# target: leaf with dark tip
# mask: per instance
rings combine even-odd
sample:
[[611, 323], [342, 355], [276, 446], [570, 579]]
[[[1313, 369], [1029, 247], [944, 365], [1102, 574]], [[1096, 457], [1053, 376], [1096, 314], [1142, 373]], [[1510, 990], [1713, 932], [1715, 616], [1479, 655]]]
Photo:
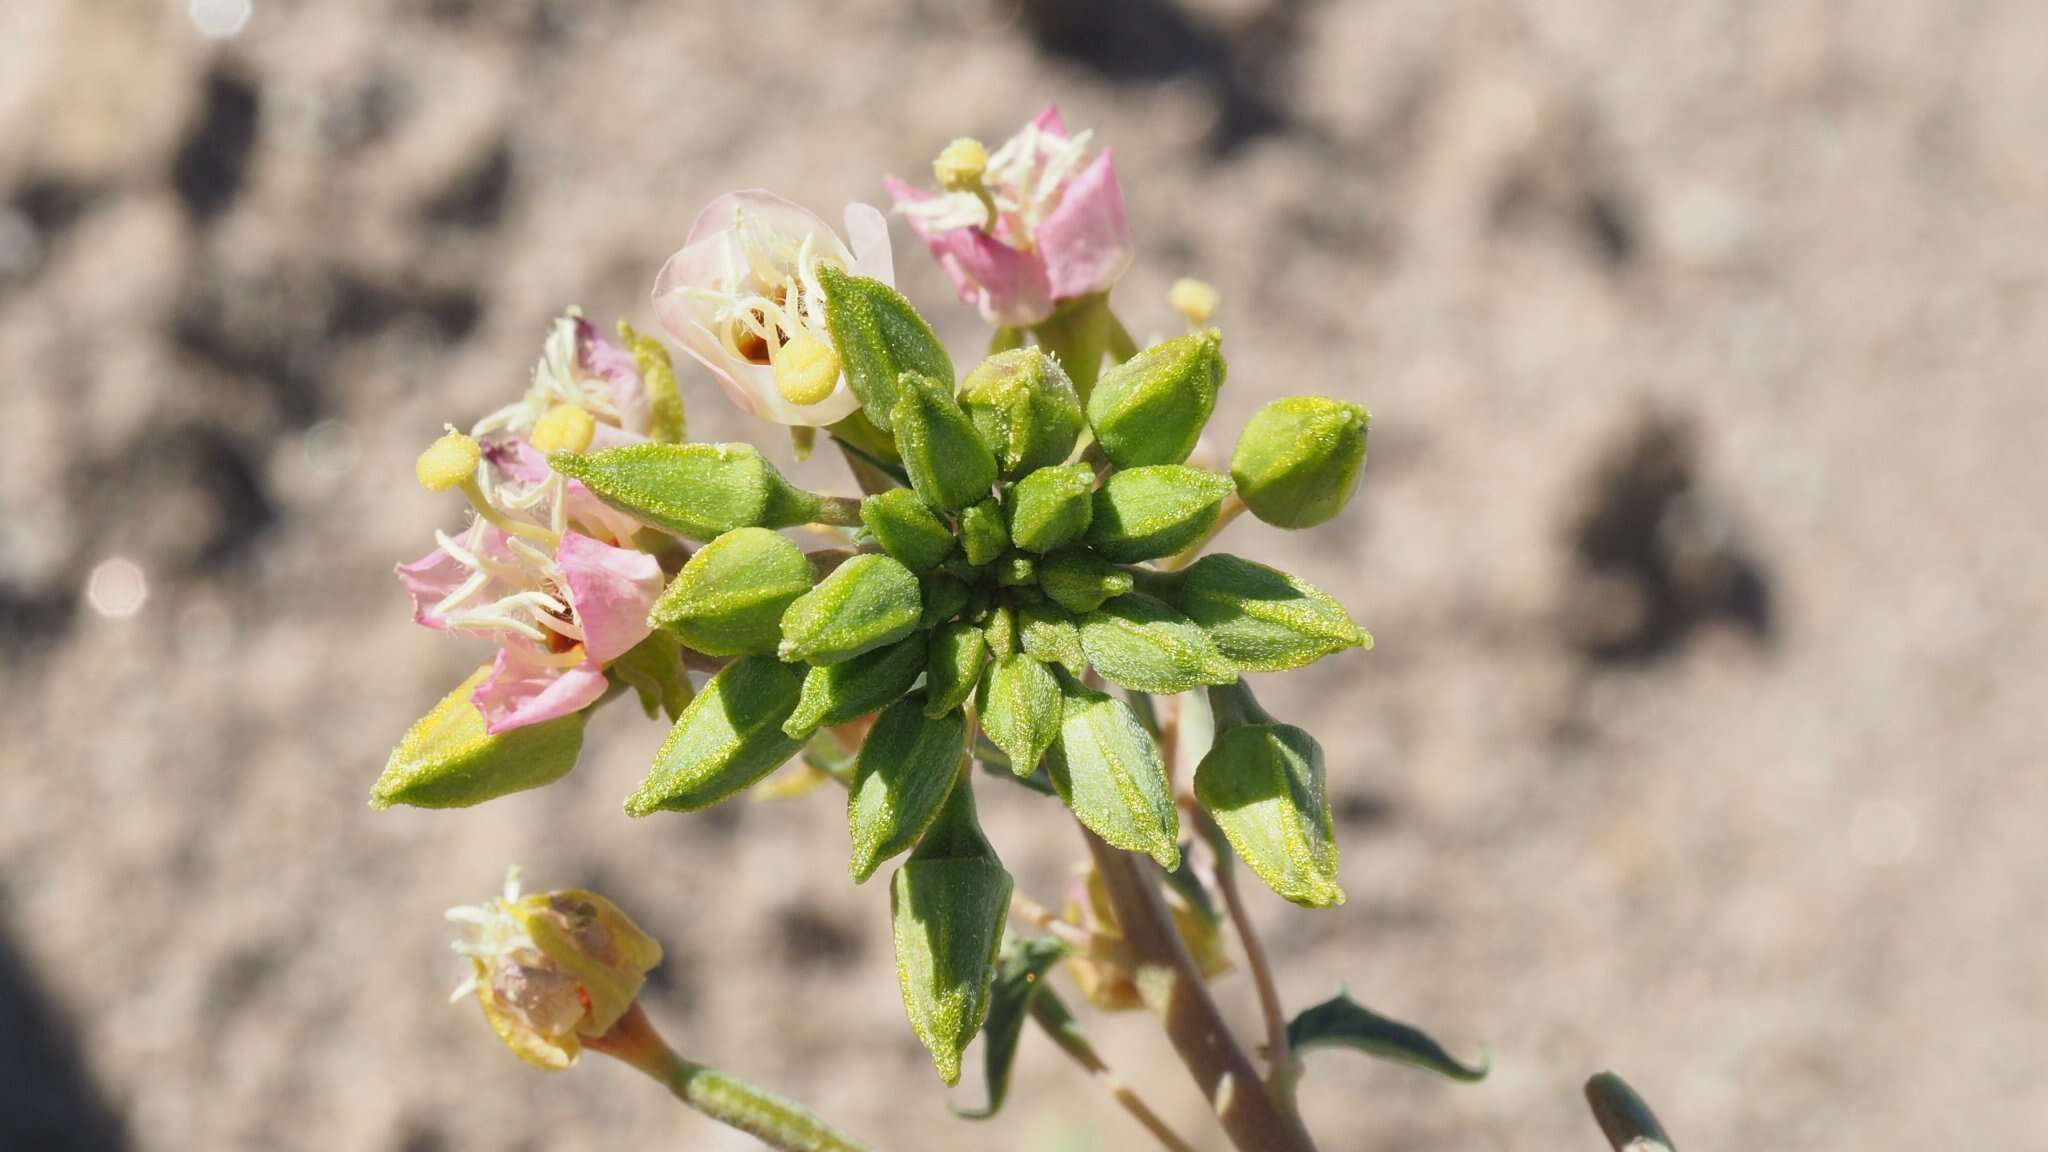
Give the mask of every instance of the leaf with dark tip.
[[1005, 1101], [1024, 1023], [1032, 1014], [1033, 1001], [1044, 988], [1046, 975], [1067, 950], [1057, 938], [1008, 936], [1000, 952], [982, 1032], [987, 1082], [987, 1104], [981, 1109], [952, 1108], [956, 1115], [968, 1119], [987, 1119], [996, 1115]]
[[1674, 1145], [1647, 1104], [1623, 1079], [1609, 1070], [1596, 1075], [1587, 1081], [1584, 1092], [1593, 1116], [1615, 1152], [1673, 1152]]
[[1297, 1054], [1323, 1048], [1348, 1048], [1370, 1055], [1428, 1070], [1462, 1082], [1476, 1082], [1485, 1078], [1491, 1067], [1484, 1055], [1478, 1065], [1467, 1065], [1454, 1058], [1432, 1038], [1412, 1026], [1379, 1015], [1359, 1004], [1342, 990], [1336, 997], [1300, 1012], [1288, 1025], [1287, 1034], [1291, 1050]]

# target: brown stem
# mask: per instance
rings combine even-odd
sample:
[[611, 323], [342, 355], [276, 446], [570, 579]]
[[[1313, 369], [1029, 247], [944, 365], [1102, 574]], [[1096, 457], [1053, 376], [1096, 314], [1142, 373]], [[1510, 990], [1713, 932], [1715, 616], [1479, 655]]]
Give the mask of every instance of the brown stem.
[[[1258, 997], [1267, 1032], [1268, 1085], [1278, 1104], [1286, 1113], [1295, 1114], [1294, 1073], [1287, 1031], [1287, 1018], [1279, 996], [1270, 961], [1245, 905], [1235, 872], [1229, 861], [1219, 860], [1214, 863], [1212, 874], [1231, 918], [1235, 924]], [[1207, 823], [1211, 820], [1190, 797], [1183, 797], [1183, 806], [1195, 820]], [[1205, 835], [1205, 842], [1215, 845], [1221, 836]]]
[[1133, 1089], [1118, 1077], [1080, 1031], [1073, 1027], [1066, 1010], [1041, 995], [1033, 999], [1031, 1011], [1033, 1018], [1060, 1049], [1101, 1084], [1119, 1104], [1169, 1152], [1193, 1152], [1192, 1146], [1171, 1129], [1150, 1105]]

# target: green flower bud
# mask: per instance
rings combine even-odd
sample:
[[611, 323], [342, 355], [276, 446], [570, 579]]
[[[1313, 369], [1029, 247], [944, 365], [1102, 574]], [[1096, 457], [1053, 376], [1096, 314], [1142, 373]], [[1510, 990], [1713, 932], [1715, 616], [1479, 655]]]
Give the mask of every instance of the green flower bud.
[[971, 372], [961, 384], [958, 399], [985, 443], [993, 450], [1005, 479], [1064, 462], [1072, 451], [1084, 424], [1080, 397], [1058, 362], [1037, 348], [1020, 348], [994, 354]]
[[424, 717], [415, 723], [392, 753], [372, 791], [371, 806], [379, 810], [400, 804], [424, 808], [464, 807], [554, 782], [573, 769], [581, 748], [586, 711], [492, 735], [486, 732], [484, 718], [471, 699], [476, 688], [491, 674], [492, 666], [486, 663], [440, 702]]
[[864, 883], [881, 862], [911, 848], [937, 814], [958, 779], [966, 746], [965, 714], [956, 709], [934, 717], [925, 716], [926, 699], [917, 692], [896, 702], [883, 712], [868, 735], [855, 762], [848, 804], [848, 822], [852, 845], [850, 872], [857, 883]]
[[949, 386], [929, 377], [907, 372], [901, 380], [893, 413], [894, 429], [905, 469], [918, 495], [940, 511], [957, 512], [988, 498], [997, 478], [996, 460], [954, 398]]
[[1213, 817], [1240, 857], [1279, 895], [1298, 904], [1319, 908], [1343, 904], [1345, 896], [1338, 882], [1338, 851], [1325, 782], [1323, 754], [1317, 742], [1303, 729], [1277, 722], [1260, 707], [1246, 685], [1209, 689], [1218, 727], [1214, 742], [1198, 766], [1194, 783], [1196, 798]]
[[793, 486], [751, 445], [645, 442], [584, 454], [557, 452], [549, 460], [555, 471], [584, 483], [600, 500], [650, 525], [691, 539], [710, 540], [740, 527], [785, 527], [814, 521], [821, 509], [817, 497]]
[[684, 663], [682, 645], [676, 636], [658, 629], [651, 632], [639, 643], [606, 666], [605, 671], [614, 689], [632, 688], [647, 718], [651, 720], [665, 714], [671, 722], [677, 720], [693, 695]]
[[1009, 489], [1007, 507], [1010, 538], [1017, 548], [1036, 553], [1048, 553], [1083, 537], [1093, 517], [1092, 497], [1096, 478], [1093, 468], [1083, 462], [1071, 465], [1041, 468], [1018, 481]]
[[928, 638], [928, 658], [926, 664], [926, 715], [935, 716], [960, 708], [974, 693], [980, 679], [986, 648], [982, 629], [963, 621], [954, 621], [932, 629]]
[[977, 567], [990, 563], [1009, 548], [1010, 540], [1004, 525], [1002, 508], [992, 499], [986, 499], [965, 509], [960, 516], [960, 532], [964, 554], [969, 564]]
[[1062, 706], [1060, 684], [1042, 663], [1026, 654], [1001, 657], [992, 645], [977, 700], [982, 726], [992, 742], [1005, 753], [1016, 776], [1029, 777], [1059, 734]]
[[983, 623], [986, 647], [995, 660], [1005, 660], [1017, 650], [1017, 625], [1014, 610], [1009, 604], [999, 604], [992, 608], [987, 618]]
[[1263, 521], [1282, 528], [1299, 529], [1319, 525], [1335, 517], [1355, 492], [1367, 451], [1369, 413], [1360, 405], [1314, 396], [1284, 398], [1266, 405], [1249, 421], [1238, 440], [1230, 470], [1246, 508]]
[[692, 811], [713, 805], [747, 788], [789, 759], [802, 745], [786, 735], [781, 727], [798, 705], [804, 670], [767, 657], [751, 656], [738, 659], [713, 676], [685, 710], [658, 751], [651, 772], [624, 806], [630, 816], [644, 816], [658, 810]]
[[1019, 596], [1026, 590], [1025, 586], [1035, 583], [1037, 576], [1036, 562], [1033, 557], [1022, 553], [1009, 552], [997, 560], [994, 571], [999, 586], [1016, 589]]
[[1088, 420], [1105, 455], [1120, 468], [1182, 463], [1188, 458], [1212, 412], [1225, 373], [1220, 333], [1214, 328], [1157, 344], [1103, 373], [1091, 393], [1087, 406]]
[[826, 323], [851, 389], [861, 401], [864, 414], [883, 432], [890, 432], [902, 374], [910, 371], [950, 383], [955, 378], [951, 360], [929, 325], [900, 293], [877, 280], [849, 275], [823, 263], [818, 268], [819, 281], [826, 291]]
[[1216, 521], [1222, 499], [1230, 493], [1232, 485], [1228, 477], [1180, 465], [1157, 465], [1115, 471], [1093, 494], [1093, 519], [1087, 534], [1088, 543], [1105, 558], [1118, 563], [1134, 563], [1173, 554], [1199, 541]]
[[1073, 675], [1080, 676], [1087, 668], [1081, 632], [1073, 617], [1055, 603], [1020, 605], [1016, 610], [1020, 644], [1025, 653], [1045, 663], [1062, 665]]
[[1134, 592], [1110, 602], [1081, 618], [1079, 629], [1082, 646], [1091, 665], [1105, 679], [1125, 688], [1162, 695], [1187, 691], [1200, 686], [1231, 683], [1237, 679], [1236, 669], [1198, 625], [1159, 600]]
[[783, 660], [829, 665], [902, 639], [917, 629], [922, 615], [921, 590], [916, 578], [899, 562], [882, 555], [860, 554], [840, 565], [824, 581], [792, 603], [782, 618], [779, 654]]
[[804, 677], [798, 708], [783, 724], [784, 733], [794, 739], [805, 740], [819, 727], [844, 723], [879, 710], [907, 694], [925, 669], [925, 645], [921, 638], [914, 635], [886, 647], [867, 652], [838, 664], [811, 667]]
[[866, 497], [862, 502], [860, 514], [863, 523], [887, 553], [911, 571], [922, 573], [935, 567], [954, 550], [954, 536], [950, 528], [912, 490], [897, 488]]
[[919, 627], [931, 627], [960, 615], [970, 604], [971, 588], [956, 576], [943, 572], [935, 572], [920, 577], [923, 606]]
[[650, 610], [648, 624], [674, 632], [688, 647], [715, 657], [774, 653], [781, 638], [780, 622], [789, 605], [812, 588], [812, 564], [794, 541], [765, 528], [738, 528], [721, 535], [693, 555]]
[[1039, 585], [1050, 598], [1073, 613], [1084, 614], [1093, 611], [1107, 601], [1132, 591], [1134, 579], [1130, 573], [1117, 567], [1093, 552], [1083, 549], [1069, 549], [1049, 555], [1039, 564]]
[[1273, 672], [1302, 667], [1325, 656], [1361, 645], [1371, 647], [1371, 637], [1358, 628], [1337, 600], [1292, 575], [1232, 555], [1208, 554], [1180, 574], [1175, 600], [1180, 609], [1205, 630], [1225, 657], [1243, 672]]
[[1059, 737], [1045, 757], [1054, 788], [1080, 822], [1113, 847], [1149, 854], [1169, 872], [1179, 867], [1178, 818], [1171, 788], [1156, 744], [1127, 704], [1068, 680], [1064, 686]]
[[961, 1054], [977, 1034], [987, 1014], [994, 967], [1014, 883], [977, 825], [971, 787], [954, 786], [941, 812], [891, 882], [891, 904], [894, 945], [906, 1011], [915, 1033], [930, 1052], [942, 1079], [949, 1085], [958, 1081]]
[[650, 435], [655, 441], [680, 442], [686, 439], [686, 418], [683, 404], [668, 350], [659, 340], [641, 335], [626, 321], [622, 319], [617, 323], [617, 331], [640, 371], [650, 410]]

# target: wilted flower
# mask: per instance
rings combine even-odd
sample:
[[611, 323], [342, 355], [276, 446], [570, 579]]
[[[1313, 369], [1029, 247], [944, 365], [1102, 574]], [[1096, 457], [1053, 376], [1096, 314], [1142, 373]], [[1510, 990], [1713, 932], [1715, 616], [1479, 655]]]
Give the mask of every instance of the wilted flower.
[[[1091, 952], [1075, 951], [1064, 962], [1086, 1000], [1102, 1011], [1126, 1011], [1143, 1005], [1132, 968], [1117, 958], [1122, 935], [1101, 874], [1092, 866], [1071, 881], [1062, 918], [1111, 945]], [[1170, 887], [1163, 892], [1176, 929], [1205, 981], [1229, 971], [1233, 967], [1225, 951], [1220, 924], [1213, 914], [1190, 905]]]
[[714, 374], [733, 401], [752, 414], [786, 425], [825, 426], [849, 416], [860, 404], [846, 380], [827, 325], [818, 270], [822, 264], [893, 285], [893, 262], [885, 219], [877, 209], [859, 202], [846, 206], [844, 241], [821, 219], [803, 207], [763, 190], [733, 192], [715, 199], [696, 217], [684, 246], [661, 269], [654, 288], [654, 303], [665, 331]]
[[454, 943], [454, 950], [469, 959], [473, 972], [455, 990], [451, 1003], [474, 993], [494, 1031], [521, 1059], [543, 1068], [565, 1068], [576, 1060], [586, 1039], [604, 1036], [629, 1011], [644, 984], [646, 973], [661, 961], [662, 948], [603, 896], [577, 889], [522, 896], [515, 867], [509, 870], [502, 896], [482, 905], [450, 908], [447, 919], [466, 928], [468, 937]]
[[1091, 132], [1068, 136], [1056, 107], [1050, 106], [991, 154], [972, 141], [956, 141], [943, 152], [934, 168], [945, 190], [934, 195], [890, 177], [884, 182], [891, 196], [955, 284], [963, 301], [974, 304], [990, 323], [1019, 327], [1042, 323], [1064, 302], [1109, 290], [1129, 266], [1135, 254], [1111, 151], [1106, 148], [1085, 164]]

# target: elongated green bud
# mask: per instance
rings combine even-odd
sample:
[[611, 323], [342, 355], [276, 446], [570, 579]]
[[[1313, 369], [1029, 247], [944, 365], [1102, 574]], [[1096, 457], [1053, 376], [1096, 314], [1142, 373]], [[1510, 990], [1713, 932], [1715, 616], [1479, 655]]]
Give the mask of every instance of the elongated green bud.
[[920, 577], [923, 606], [919, 627], [930, 627], [956, 617], [968, 608], [971, 595], [969, 586], [951, 573], [935, 572]]
[[928, 637], [926, 714], [936, 716], [960, 708], [975, 692], [980, 678], [986, 647], [982, 629], [963, 621], [954, 621], [932, 629]]
[[913, 490], [896, 488], [864, 498], [861, 505], [861, 520], [888, 554], [913, 572], [922, 573], [932, 569], [952, 553], [955, 543], [953, 532]]
[[1084, 549], [1067, 549], [1048, 556], [1039, 564], [1039, 585], [1049, 598], [1077, 615], [1091, 612], [1109, 600], [1130, 592], [1135, 581], [1132, 575], [1091, 551]]
[[692, 555], [651, 609], [648, 624], [674, 632], [688, 647], [715, 657], [774, 653], [781, 639], [780, 623], [786, 608], [811, 588], [812, 564], [794, 541], [765, 528], [739, 528], [723, 534]]
[[934, 818], [960, 776], [966, 736], [965, 716], [958, 709], [927, 717], [923, 693], [915, 693], [894, 703], [880, 715], [856, 759], [848, 804], [848, 822], [852, 845], [850, 872], [857, 883], [864, 883], [882, 861], [910, 849]]
[[1009, 491], [1007, 508], [1010, 538], [1017, 548], [1034, 553], [1047, 553], [1080, 539], [1086, 532], [1093, 518], [1094, 470], [1084, 462], [1071, 465], [1041, 468], [1015, 483]]
[[1059, 737], [1045, 757], [1054, 788], [1082, 824], [1115, 848], [1146, 853], [1170, 872], [1179, 866], [1178, 815], [1158, 748], [1127, 704], [1068, 680], [1063, 685], [1063, 703]]
[[951, 387], [935, 379], [908, 372], [901, 380], [893, 413], [894, 429], [905, 469], [918, 495], [934, 508], [956, 513], [988, 498], [997, 478], [996, 460], [954, 398]]
[[992, 657], [998, 660], [1006, 659], [1017, 650], [1017, 626], [1014, 608], [1005, 602], [993, 607], [983, 624], [986, 646]]
[[1288, 900], [1310, 907], [1331, 907], [1345, 902], [1338, 880], [1338, 851], [1325, 782], [1322, 749], [1308, 732], [1276, 721], [1258, 705], [1248, 686], [1239, 684], [1209, 689], [1218, 728], [1211, 748], [1197, 768], [1194, 785], [1197, 799], [1213, 817], [1238, 854], [1269, 887]]
[[940, 814], [892, 880], [891, 901], [894, 943], [905, 1007], [914, 1031], [931, 1053], [939, 1074], [948, 1085], [958, 1081], [961, 1054], [978, 1032], [988, 1011], [991, 982], [1014, 883], [976, 823], [972, 789], [964, 783], [954, 786]]
[[1116, 599], [1080, 619], [1080, 640], [1088, 660], [1100, 676], [1122, 687], [1160, 695], [1173, 694], [1206, 685], [1231, 683], [1237, 679], [1236, 669], [1198, 625], [1167, 605], [1147, 595], [1133, 593]]
[[1010, 542], [1001, 507], [992, 499], [985, 499], [963, 510], [960, 516], [960, 532], [963, 551], [969, 564], [975, 566], [987, 565], [1008, 550]]
[[738, 659], [713, 676], [685, 710], [658, 751], [651, 772], [624, 807], [630, 816], [643, 816], [659, 810], [692, 811], [713, 805], [751, 786], [797, 753], [802, 743], [787, 736], [781, 727], [798, 705], [804, 671], [769, 657], [752, 656]]
[[655, 527], [696, 540], [710, 540], [740, 527], [778, 528], [806, 523], [817, 518], [821, 505], [815, 496], [791, 485], [749, 444], [679, 444], [647, 442], [582, 454], [559, 452], [549, 458], [554, 471], [581, 482], [603, 502]]
[[1016, 776], [1029, 777], [1059, 734], [1063, 700], [1058, 680], [1041, 662], [1023, 653], [999, 658], [992, 647], [978, 697], [982, 726], [992, 742], [1005, 753]]
[[995, 354], [969, 373], [960, 386], [958, 399], [984, 441], [993, 451], [1005, 479], [1064, 462], [1073, 450], [1084, 424], [1080, 397], [1058, 362], [1037, 348], [1020, 348]]
[[915, 634], [886, 647], [867, 652], [837, 664], [811, 667], [805, 675], [797, 709], [783, 724], [784, 733], [794, 739], [806, 739], [819, 727], [844, 723], [879, 710], [907, 694], [925, 668], [925, 644]]
[[1080, 676], [1088, 667], [1080, 630], [1074, 618], [1055, 603], [1019, 605], [1016, 610], [1020, 645], [1025, 653], [1045, 663], [1062, 665], [1074, 676]]
[[1134, 563], [1173, 554], [1199, 541], [1217, 519], [1221, 502], [1233, 485], [1228, 477], [1179, 465], [1158, 465], [1114, 471], [1093, 496], [1094, 513], [1086, 541], [1106, 559], [1119, 563]]
[[1037, 568], [1035, 558], [1027, 554], [1013, 551], [1005, 554], [996, 561], [993, 571], [999, 586], [1014, 589], [1013, 596], [1021, 597], [1032, 591], [1025, 586], [1034, 584], [1037, 578]]
[[1358, 628], [1338, 601], [1299, 578], [1236, 556], [1218, 553], [1205, 556], [1180, 575], [1175, 601], [1180, 609], [1205, 629], [1223, 655], [1240, 670], [1252, 672], [1281, 671], [1305, 666], [1327, 655], [1362, 645], [1371, 647], [1371, 637]]
[[923, 610], [918, 580], [903, 565], [884, 555], [860, 554], [843, 563], [813, 589], [792, 603], [782, 618], [779, 654], [783, 660], [829, 665], [898, 641], [917, 629]]
[[1105, 455], [1120, 468], [1182, 463], [1188, 458], [1212, 412], [1225, 372], [1220, 333], [1214, 328], [1157, 344], [1103, 373], [1091, 393], [1087, 405], [1088, 420]]
[[491, 664], [481, 667], [411, 727], [392, 754], [372, 790], [371, 807], [381, 809], [396, 805], [430, 808], [466, 807], [509, 794], [549, 784], [567, 774], [574, 766], [581, 748], [586, 713], [581, 711], [538, 724], [518, 727], [494, 736], [486, 732], [484, 717], [471, 699], [476, 688], [492, 673]]
[[872, 279], [850, 275], [821, 263], [817, 274], [826, 294], [826, 323], [849, 384], [870, 422], [884, 432], [890, 432], [902, 373], [915, 372], [951, 384], [955, 372], [946, 351], [926, 321], [904, 297], [888, 285]]
[[1238, 440], [1230, 470], [1247, 509], [1264, 522], [1283, 528], [1300, 529], [1322, 524], [1337, 515], [1355, 492], [1365, 458], [1370, 417], [1363, 406], [1322, 397], [1289, 397], [1269, 403], [1250, 420]]

